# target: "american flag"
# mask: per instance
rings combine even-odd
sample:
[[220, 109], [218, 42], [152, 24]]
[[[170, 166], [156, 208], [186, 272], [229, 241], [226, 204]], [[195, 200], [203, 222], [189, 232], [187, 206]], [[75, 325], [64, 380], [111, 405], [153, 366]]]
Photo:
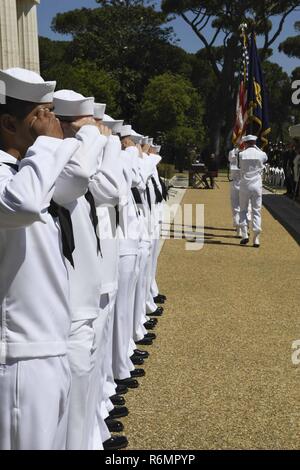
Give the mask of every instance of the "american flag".
[[240, 74], [240, 78], [239, 91], [237, 97], [236, 112], [236, 116], [235, 123], [233, 131], [233, 144], [235, 145], [239, 144], [240, 141], [246, 130], [247, 120], [247, 92], [248, 74], [249, 62], [248, 41], [247, 36], [243, 30], [242, 37], [243, 44], [242, 53], [241, 67]]

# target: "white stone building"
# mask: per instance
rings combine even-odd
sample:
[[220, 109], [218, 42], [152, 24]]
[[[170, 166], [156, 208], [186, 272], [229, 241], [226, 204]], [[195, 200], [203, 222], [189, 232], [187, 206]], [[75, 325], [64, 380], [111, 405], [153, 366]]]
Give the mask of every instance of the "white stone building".
[[23, 67], [34, 71], [39, 72], [39, 55], [38, 40], [37, 13], [36, 9], [41, 0], [0, 0], [0, 68], [4, 69], [12, 67]]

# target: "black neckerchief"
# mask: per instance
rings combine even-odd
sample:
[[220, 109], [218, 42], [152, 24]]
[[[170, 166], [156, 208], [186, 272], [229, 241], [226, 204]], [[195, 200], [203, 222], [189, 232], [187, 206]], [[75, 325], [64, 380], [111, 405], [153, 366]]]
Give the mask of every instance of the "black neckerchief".
[[151, 180], [154, 188], [156, 199], [156, 204], [161, 203], [163, 200], [162, 194], [161, 193], [156, 182], [155, 178], [153, 177], [151, 177]]
[[150, 192], [148, 184], [147, 184], [146, 188], [146, 192], [147, 200], [150, 211], [151, 211], [151, 199]]
[[72, 254], [75, 249], [75, 245], [72, 222], [69, 210], [55, 203], [52, 198], [48, 211], [53, 218], [56, 217], [58, 218], [61, 230], [62, 243], [63, 253], [73, 267], [74, 269], [74, 262]]
[[90, 206], [91, 214], [91, 220], [93, 225], [96, 238], [97, 242], [97, 253], [100, 253], [102, 257], [100, 239], [98, 233], [98, 217], [97, 215], [95, 201], [93, 196], [89, 189], [85, 195], [85, 198], [89, 204]]
[[133, 197], [137, 205], [142, 204], [142, 199], [139, 191], [138, 188], [134, 187], [135, 188], [131, 188], [131, 191], [133, 195]]

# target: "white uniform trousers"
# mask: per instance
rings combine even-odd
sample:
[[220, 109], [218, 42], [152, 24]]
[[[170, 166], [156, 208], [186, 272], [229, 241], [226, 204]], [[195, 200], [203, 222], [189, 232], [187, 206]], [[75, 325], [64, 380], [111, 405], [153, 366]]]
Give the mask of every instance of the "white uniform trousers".
[[230, 184], [230, 188], [231, 204], [233, 220], [233, 226], [238, 229], [240, 222], [240, 195], [239, 197], [240, 189], [240, 179], [234, 179]]
[[134, 352], [137, 348], [137, 347], [134, 341], [133, 342], [133, 338], [131, 338], [130, 341], [129, 347], [129, 351], [128, 356], [131, 357], [134, 353]]
[[139, 274], [135, 293], [134, 310], [134, 317], [132, 335], [133, 340], [136, 341], [143, 339], [147, 331], [143, 325], [145, 323], [146, 307], [147, 282], [148, 266], [151, 261], [150, 257], [151, 253], [151, 243], [147, 241], [141, 241], [139, 248]]
[[105, 367], [106, 347], [109, 325], [109, 298], [108, 294], [102, 294], [100, 298], [100, 313], [95, 323], [97, 353], [96, 354], [96, 363], [91, 378], [91, 385], [88, 396], [88, 411], [87, 422], [85, 431], [88, 441], [88, 449], [91, 450], [93, 445], [93, 439], [94, 433], [96, 412], [99, 401], [103, 401], [103, 395], [105, 375], [104, 371]]
[[118, 289], [115, 308], [113, 335], [113, 358], [112, 362], [113, 368], [114, 378], [119, 379], [130, 378], [130, 371], [128, 367], [128, 354], [130, 339], [132, 334], [133, 322], [133, 314], [135, 293], [137, 278], [137, 255], [121, 255], [119, 262], [119, 278]]
[[[96, 412], [94, 424], [94, 430], [91, 443], [90, 444], [90, 448], [96, 450], [103, 449], [102, 442], [110, 438], [110, 434], [104, 420], [108, 416], [108, 412], [113, 408], [113, 406], [108, 398], [115, 394], [115, 389], [116, 385], [113, 378], [112, 365], [112, 341], [114, 317], [114, 310], [117, 290], [112, 292], [107, 294], [107, 298], [108, 302], [107, 306], [108, 312], [107, 322], [105, 328], [105, 344], [103, 344], [104, 350], [104, 361], [99, 371], [100, 377], [100, 384], [98, 392]], [[106, 407], [105, 416], [103, 415], [103, 411]]]
[[261, 233], [261, 218], [262, 196], [262, 184], [260, 176], [255, 181], [247, 183], [241, 182], [240, 191], [240, 226], [244, 234], [246, 233], [247, 221], [247, 216], [249, 204], [249, 200], [251, 202], [252, 212], [252, 216], [253, 232], [257, 234]]
[[114, 317], [115, 305], [117, 293], [117, 290], [109, 293], [109, 310], [107, 335], [106, 350], [105, 354], [104, 371], [104, 388], [103, 392], [105, 399], [109, 398], [115, 394], [116, 385], [114, 381], [114, 378], [112, 365], [113, 343], [113, 337]]
[[[152, 238], [151, 243], [150, 253], [150, 257], [148, 261], [147, 272], [146, 298], [146, 313], [153, 313], [157, 308], [157, 306], [154, 301], [151, 292], [151, 286], [153, 275], [153, 269], [154, 271], [153, 264], [155, 263], [156, 249], [157, 247], [156, 242], [156, 238]], [[156, 231], [156, 235], [157, 233], [157, 229]]]
[[158, 229], [158, 238], [154, 240], [153, 241], [154, 245], [153, 252], [152, 275], [152, 277], [150, 289], [151, 297], [154, 298], [159, 294], [159, 289], [157, 285], [156, 279], [157, 269], [158, 260], [160, 244], [161, 227], [162, 227], [161, 223], [160, 222]]
[[[230, 187], [231, 205], [232, 209], [233, 223], [233, 227], [235, 228], [239, 228], [240, 224], [240, 180], [238, 179], [232, 181]], [[249, 199], [249, 202], [247, 214], [247, 220], [248, 226], [251, 222], [251, 203]]]
[[96, 349], [97, 351], [95, 324], [96, 319], [90, 319], [86, 320], [81, 320], [72, 322], [71, 331], [68, 343], [68, 357], [72, 374], [72, 385], [70, 397], [70, 405], [68, 422], [67, 443], [67, 450], [86, 450], [88, 444], [86, 432], [86, 424], [88, 413], [88, 394], [90, 389], [92, 373], [96, 362]]
[[106, 440], [110, 439], [111, 435], [106, 425], [105, 420], [108, 416], [108, 413], [104, 401], [100, 402], [100, 400], [97, 405], [96, 414], [94, 422], [94, 430], [93, 437], [90, 448], [92, 450], [103, 450], [103, 444]]
[[0, 365], [0, 450], [64, 450], [66, 445], [67, 420], [71, 382], [71, 373], [66, 355], [56, 357], [38, 358], [9, 361], [4, 365]]
[[105, 419], [110, 415], [107, 408], [106, 403], [103, 399], [103, 401], [98, 401], [97, 405], [96, 414], [94, 422], [94, 430], [93, 435], [90, 446], [90, 450], [103, 450], [103, 443], [107, 440], [111, 438], [111, 435], [105, 422]]

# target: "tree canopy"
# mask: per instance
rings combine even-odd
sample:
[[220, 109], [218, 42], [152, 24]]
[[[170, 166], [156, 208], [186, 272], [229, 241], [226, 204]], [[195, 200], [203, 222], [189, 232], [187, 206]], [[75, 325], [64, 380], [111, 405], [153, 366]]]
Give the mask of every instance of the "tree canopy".
[[205, 139], [205, 130], [203, 124], [204, 106], [199, 94], [190, 81], [179, 75], [167, 73], [152, 78], [146, 88], [144, 94], [140, 109], [140, 116], [139, 123], [146, 133], [157, 138], [162, 129], [164, 133], [164, 143], [167, 144], [168, 152], [167, 158], [171, 161], [174, 157], [179, 161], [183, 161], [184, 157], [188, 155], [188, 150], [196, 147], [200, 150], [204, 143]]
[[[287, 56], [300, 58], [300, 35], [295, 36], [287, 38], [286, 40], [281, 43], [278, 50], [284, 52]], [[295, 23], [295, 29], [296, 31], [300, 31], [300, 21], [299, 21]]]
[[[279, 66], [271, 62], [272, 46], [283, 30], [285, 21], [300, 2], [281, 0], [238, 1], [162, 0], [162, 11], [158, 10], [157, 1], [154, 9], [150, 2], [141, 0], [96, 0], [100, 7], [93, 9], [82, 8], [56, 15], [52, 22], [53, 31], [72, 36], [70, 41], [53, 41], [40, 37], [41, 72], [46, 79], [56, 79], [60, 88], [72, 88], [86, 95], [95, 96], [97, 101], [106, 102], [108, 112], [131, 123], [143, 132], [151, 134], [165, 144], [164, 151], [169, 160], [184, 153], [183, 145], [208, 145], [221, 154], [231, 143], [231, 133], [233, 125], [241, 55], [241, 47], [239, 25], [246, 20], [249, 32], [254, 27], [263, 40], [263, 46], [260, 51], [270, 97], [270, 110], [274, 138], [282, 138], [283, 129], [288, 126], [291, 114], [297, 117], [297, 111], [291, 105], [291, 92], [290, 79]], [[180, 47], [170, 22], [175, 15], [180, 16], [191, 28], [191, 34], [196, 34], [199, 39], [199, 51], [194, 54], [188, 53]], [[297, 36], [288, 39], [281, 44], [281, 50], [292, 56], [297, 56]], [[299, 22], [295, 25], [299, 31]]]
[[[218, 82], [217, 99], [219, 104], [218, 109], [223, 111], [214, 115], [215, 131], [212, 135], [217, 153], [220, 152], [222, 140], [224, 145], [230, 134], [235, 105], [234, 96], [236, 92], [236, 84], [235, 75], [238, 68], [238, 62], [241, 55], [240, 28], [241, 23], [247, 23], [248, 31], [255, 30], [258, 35], [263, 37], [263, 46], [260, 52], [263, 60], [271, 55], [270, 49], [282, 32], [287, 18], [299, 5], [299, 0], [209, 0], [205, 1], [199, 0], [162, 0], [162, 10], [166, 13], [173, 13], [181, 17], [199, 39], [199, 43], [204, 49], [207, 58]], [[278, 25], [274, 28], [274, 19], [278, 19]], [[216, 46], [221, 43], [222, 48]], [[209, 31], [214, 31], [210, 35]]]

